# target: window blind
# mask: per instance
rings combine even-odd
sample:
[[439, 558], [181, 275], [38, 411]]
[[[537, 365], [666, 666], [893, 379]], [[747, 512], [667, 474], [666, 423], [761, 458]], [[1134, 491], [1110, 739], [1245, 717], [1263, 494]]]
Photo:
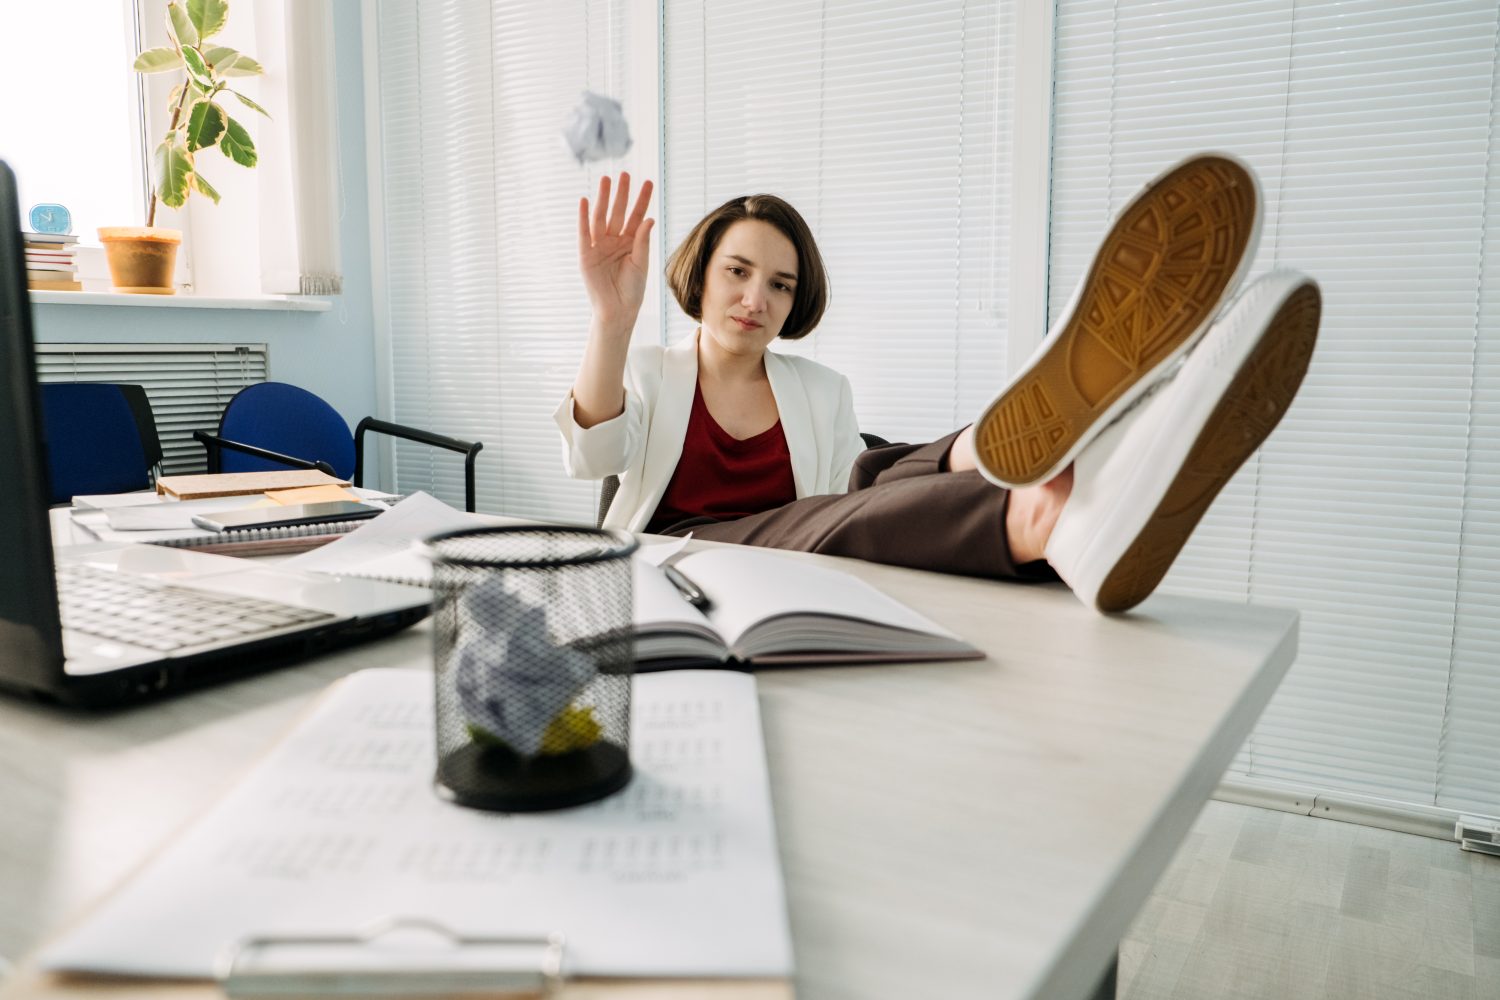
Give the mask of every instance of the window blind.
[[1230, 770], [1249, 779], [1479, 813], [1500, 814], [1500, 518], [1500, 279], [1495, 232], [1500, 215], [1496, 106], [1497, 10], [1492, 0], [1392, 4], [1367, 0], [1237, 0], [1223, 3], [1062, 0], [1057, 7], [1049, 299], [1054, 317], [1065, 303], [1110, 219], [1141, 183], [1191, 150], [1226, 148], [1252, 163], [1264, 183], [1267, 217], [1254, 273], [1294, 266], [1319, 279], [1325, 297], [1320, 341], [1303, 389], [1278, 431], [1225, 490], [1167, 579], [1164, 590], [1292, 606], [1303, 612], [1299, 658]]
[[163, 473], [167, 475], [206, 472], [205, 447], [191, 437], [194, 430], [216, 430], [224, 407], [241, 388], [267, 380], [268, 352], [266, 344], [95, 344], [37, 343], [36, 348], [38, 375], [41, 382], [109, 382], [141, 385], [146, 391], [163, 448]]
[[[594, 522], [594, 485], [565, 479], [552, 411], [572, 384], [586, 337], [590, 314], [576, 259], [576, 201], [593, 194], [599, 165], [581, 168], [568, 153], [561, 131], [585, 87], [623, 99], [628, 114], [636, 99], [623, 50], [630, 16], [640, 8], [598, 0], [563, 4], [382, 1], [376, 9], [383, 291], [393, 419], [486, 443], [476, 465], [479, 509], [557, 520]], [[394, 448], [395, 483], [400, 490], [426, 490], [454, 504], [463, 503], [463, 464], [418, 446], [399, 443]], [[655, 137], [636, 135], [636, 143], [652, 145]]]
[[[1004, 377], [1010, 149], [1011, 3], [935, 0], [915, 3], [665, 0], [663, 10], [664, 243], [670, 251], [703, 215], [732, 196], [769, 192], [788, 199], [809, 222], [827, 264], [832, 290], [830, 308], [812, 336], [774, 349], [813, 357], [851, 378], [860, 428], [892, 440], [918, 441], [942, 435], [972, 419]], [[695, 328], [663, 291], [668, 341], [675, 341]]]

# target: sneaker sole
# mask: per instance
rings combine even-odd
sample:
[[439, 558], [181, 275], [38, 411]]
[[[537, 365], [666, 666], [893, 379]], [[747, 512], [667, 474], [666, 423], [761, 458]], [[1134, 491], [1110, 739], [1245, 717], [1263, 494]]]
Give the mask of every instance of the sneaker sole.
[[1206, 330], [1238, 274], [1257, 229], [1257, 184], [1243, 165], [1226, 158], [1207, 156], [1188, 161], [1159, 179], [1128, 206], [1104, 240], [1061, 328], [1027, 373], [1001, 394], [975, 423], [974, 443], [981, 470], [991, 481], [1016, 488], [1044, 481], [1060, 470], [1086, 442], [1085, 434], [1117, 405], [1123, 409], [1133, 388], [1145, 389], [1144, 377], [1185, 351]]
[[1094, 604], [1102, 612], [1120, 612], [1136, 606], [1155, 590], [1219, 492], [1276, 427], [1293, 400], [1307, 370], [1312, 355], [1321, 314], [1321, 297], [1317, 286], [1309, 283], [1294, 289], [1271, 319], [1259, 342], [1241, 366], [1204, 425], [1172, 483], [1139, 534], [1101, 584]]

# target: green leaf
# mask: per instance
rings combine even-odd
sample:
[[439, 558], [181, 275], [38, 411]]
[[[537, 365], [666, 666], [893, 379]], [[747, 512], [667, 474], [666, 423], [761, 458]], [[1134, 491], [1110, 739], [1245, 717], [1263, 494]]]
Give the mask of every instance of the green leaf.
[[220, 201], [220, 194], [199, 174], [195, 172], [192, 176], [193, 184], [199, 192], [208, 197], [217, 205]]
[[191, 76], [199, 86], [205, 89], [211, 89], [213, 85], [213, 78], [203, 58], [196, 48], [189, 46], [183, 46], [182, 51], [183, 61]]
[[206, 40], [223, 28], [228, 15], [228, 0], [187, 0], [187, 11], [197, 31], [199, 40]]
[[257, 162], [257, 154], [250, 136], [241, 124], [232, 118], [227, 118], [225, 131], [219, 142], [220, 149], [235, 162], [246, 167], [254, 167]]
[[180, 208], [185, 202], [189, 192], [189, 184], [194, 170], [191, 155], [179, 137], [173, 132], [155, 150], [153, 166], [155, 183], [158, 196], [163, 203], [174, 208]]
[[174, 42], [179, 46], [197, 45], [199, 41], [198, 33], [187, 13], [179, 3], [174, 1], [168, 4], [167, 13], [167, 24]]
[[240, 54], [235, 49], [225, 46], [212, 46], [201, 50], [201, 53], [206, 62], [217, 70], [221, 65], [231, 61]]
[[250, 56], [237, 53], [231, 61], [220, 64], [215, 63], [215, 70], [218, 75], [224, 77], [233, 77], [259, 75], [264, 72], [263, 66]]
[[257, 103], [237, 91], [229, 90], [228, 92], [234, 95], [241, 102], [248, 107], [258, 112], [264, 116], [270, 118], [269, 112]]
[[193, 106], [189, 119], [186, 136], [188, 149], [192, 151], [217, 144], [225, 129], [227, 117], [222, 109], [215, 103], [205, 100], [197, 103]]
[[181, 55], [174, 47], [156, 47], [142, 51], [133, 64], [133, 69], [137, 72], [150, 74], [169, 71], [181, 67], [184, 63]]

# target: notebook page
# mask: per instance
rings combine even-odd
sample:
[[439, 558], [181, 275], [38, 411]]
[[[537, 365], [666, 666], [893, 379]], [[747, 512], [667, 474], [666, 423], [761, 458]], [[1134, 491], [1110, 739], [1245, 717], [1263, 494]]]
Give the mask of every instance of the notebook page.
[[785, 977], [791, 973], [791, 954], [754, 677], [727, 671], [678, 671], [635, 678], [632, 732], [633, 781], [624, 791], [591, 805], [549, 813], [499, 815], [443, 803], [433, 792], [432, 672], [425, 670], [367, 670], [345, 679], [232, 792], [132, 880], [40, 956], [44, 969], [205, 978], [223, 947], [252, 933], [341, 934], [358, 931], [385, 917], [428, 918], [466, 935], [565, 933], [567, 968], [576, 975]]
[[687, 602], [667, 579], [650, 553], [637, 552], [632, 561], [633, 581], [633, 622], [636, 631], [635, 654], [638, 661], [697, 658], [717, 661], [725, 658], [727, 651], [717, 632], [703, 613]]
[[703, 590], [713, 603], [708, 616], [727, 644], [734, 648], [747, 629], [768, 618], [790, 613], [844, 616], [962, 641], [954, 633], [852, 575], [805, 561], [743, 547], [704, 550], [679, 559], [675, 565]]

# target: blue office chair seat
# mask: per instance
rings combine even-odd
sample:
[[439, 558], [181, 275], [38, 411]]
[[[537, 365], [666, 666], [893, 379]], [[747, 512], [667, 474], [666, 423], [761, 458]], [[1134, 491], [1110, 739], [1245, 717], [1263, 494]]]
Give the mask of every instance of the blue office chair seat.
[[49, 480], [49, 503], [68, 504], [75, 495], [118, 493], [152, 488], [153, 475], [163, 456], [150, 405], [142, 386], [105, 383], [76, 382], [72, 383], [44, 383], [40, 386]]
[[216, 435], [199, 430], [193, 436], [207, 447], [209, 472], [279, 471], [288, 468], [316, 469], [363, 486], [363, 439], [368, 430], [465, 454], [466, 510], [475, 511], [475, 457], [483, 446], [481, 442], [469, 442], [370, 417], [362, 419], [351, 436], [347, 422], [330, 404], [311, 392], [285, 383], [263, 382], [242, 389], [226, 404]]

